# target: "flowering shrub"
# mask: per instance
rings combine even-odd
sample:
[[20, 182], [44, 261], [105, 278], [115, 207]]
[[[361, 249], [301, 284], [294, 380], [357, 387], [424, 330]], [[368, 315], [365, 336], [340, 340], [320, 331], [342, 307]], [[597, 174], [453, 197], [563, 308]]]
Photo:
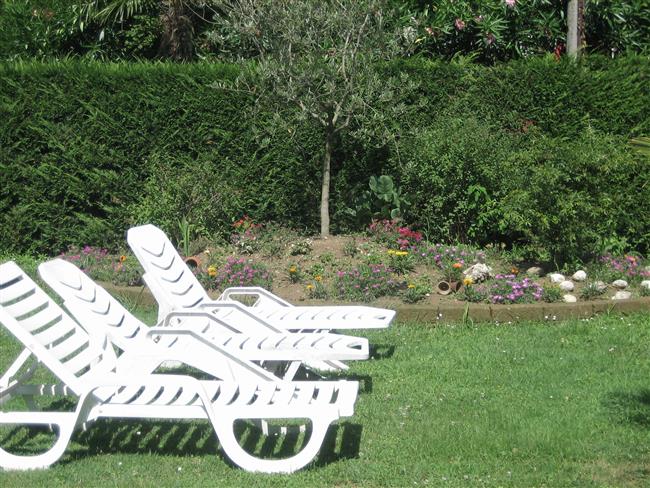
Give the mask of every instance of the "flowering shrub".
[[291, 264], [288, 269], [287, 271], [290, 283], [297, 283], [301, 281], [303, 276], [303, 273], [299, 266], [295, 264]]
[[307, 255], [311, 253], [312, 249], [312, 240], [303, 238], [296, 241], [290, 244], [289, 249], [289, 254], [293, 256], [300, 255]]
[[600, 257], [601, 269], [597, 272], [604, 281], [609, 282], [618, 279], [625, 279], [631, 281], [638, 281], [650, 278], [650, 272], [644, 268], [641, 258], [631, 255], [625, 255], [622, 257], [615, 257], [608, 254]]
[[396, 244], [399, 237], [398, 224], [396, 220], [374, 220], [374, 218], [368, 228], [368, 231], [371, 237], [378, 242], [385, 245], [392, 246]]
[[435, 266], [442, 272], [445, 279], [451, 281], [460, 281], [462, 278], [462, 273], [463, 269], [474, 263], [484, 261], [486, 255], [481, 251], [477, 251], [461, 246], [448, 246], [441, 244], [435, 244], [434, 246], [423, 249], [419, 249], [417, 252], [420, 258]]
[[411, 250], [416, 249], [423, 239], [422, 234], [407, 227], [399, 227], [397, 220], [373, 220], [369, 226], [368, 230], [370, 234], [376, 241], [389, 247], [396, 247], [400, 250]]
[[491, 303], [528, 303], [541, 300], [543, 293], [543, 288], [539, 285], [528, 278], [521, 280], [517, 280], [515, 275], [510, 274], [504, 275], [498, 274], [495, 277], [494, 283], [489, 284], [489, 294], [488, 298]]
[[403, 275], [413, 270], [415, 265], [413, 257], [408, 251], [404, 250], [397, 250], [389, 249], [387, 253], [389, 257], [389, 263], [390, 267], [396, 274]]
[[409, 283], [405, 289], [401, 292], [400, 296], [403, 301], [407, 303], [416, 303], [420, 301], [431, 294], [431, 287], [425, 283]]
[[116, 285], [131, 286], [140, 284], [143, 270], [137, 261], [133, 256], [124, 254], [120, 255], [110, 255], [106, 249], [84, 246], [83, 248], [71, 247], [68, 252], [60, 255], [61, 258], [74, 264], [87, 274], [94, 280], [109, 282]]
[[259, 242], [261, 234], [262, 224], [255, 224], [251, 218], [246, 215], [232, 224], [236, 232], [231, 235], [231, 242], [241, 253], [250, 254], [259, 250]]
[[306, 284], [306, 288], [309, 298], [318, 299], [325, 299], [329, 298], [329, 294], [327, 290], [322, 281], [322, 276], [318, 275], [313, 283]]
[[460, 281], [462, 278], [462, 271], [467, 267], [478, 262], [484, 262], [485, 258], [485, 253], [462, 245], [454, 246], [449, 246], [442, 244], [437, 244], [425, 248], [421, 246], [413, 252], [418, 258], [436, 267], [442, 272], [445, 279], [451, 281]]
[[[242, 258], [229, 257], [225, 265], [219, 269], [215, 269], [216, 274], [213, 278], [208, 280], [210, 287], [218, 290], [222, 290], [231, 286], [259, 286], [270, 290], [272, 285], [272, 278], [270, 274], [263, 265], [249, 262]], [[210, 272], [210, 267], [207, 274]]]
[[406, 227], [399, 227], [398, 232], [399, 236], [397, 240], [397, 244], [400, 250], [405, 250], [414, 249], [422, 240], [422, 235], [420, 232], [414, 231]]
[[503, 275], [498, 273], [495, 277], [493, 282], [483, 285], [465, 285], [463, 294], [459, 297], [467, 301], [476, 302], [486, 301], [487, 303], [497, 304], [529, 303], [542, 300], [544, 293], [544, 289], [538, 284], [527, 278], [521, 280], [517, 280], [515, 275], [509, 274]]
[[361, 300], [369, 300], [383, 296], [396, 294], [400, 284], [393, 277], [392, 270], [383, 264], [371, 265], [362, 264], [348, 271], [338, 271], [336, 275], [335, 284], [335, 290], [339, 297], [343, 298]]

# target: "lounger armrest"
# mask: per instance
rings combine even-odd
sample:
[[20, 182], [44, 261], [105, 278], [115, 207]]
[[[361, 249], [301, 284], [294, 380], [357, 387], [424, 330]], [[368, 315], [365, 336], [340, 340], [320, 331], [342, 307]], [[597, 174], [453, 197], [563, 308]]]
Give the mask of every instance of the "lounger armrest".
[[[172, 324], [171, 321], [176, 318], [182, 319], [201, 318], [206, 319], [215, 324], [234, 333], [240, 333], [239, 329], [233, 327], [230, 323], [219, 318], [209, 311], [174, 311], [167, 314], [158, 326], [175, 328], [181, 326], [181, 324]], [[244, 314], [249, 318], [259, 324], [259, 326], [265, 328], [271, 333], [284, 333], [286, 331], [275, 328], [262, 319], [242, 308], [241, 304], [226, 302], [213, 306], [212, 302], [201, 308], [208, 310], [212, 310], [222, 308], [233, 308]]]
[[217, 300], [233, 300], [230, 296], [237, 295], [242, 295], [257, 296], [259, 300], [252, 306], [267, 304], [273, 306], [290, 307], [294, 305], [273, 294], [261, 287], [229, 287], [221, 294]]
[[256, 314], [251, 312], [248, 308], [239, 302], [235, 301], [212, 301], [199, 304], [199, 308], [204, 310], [227, 309], [235, 309], [240, 313], [246, 315], [247, 319], [254, 321], [271, 332], [275, 332], [279, 333], [286, 332], [284, 329], [280, 329], [268, 323]]

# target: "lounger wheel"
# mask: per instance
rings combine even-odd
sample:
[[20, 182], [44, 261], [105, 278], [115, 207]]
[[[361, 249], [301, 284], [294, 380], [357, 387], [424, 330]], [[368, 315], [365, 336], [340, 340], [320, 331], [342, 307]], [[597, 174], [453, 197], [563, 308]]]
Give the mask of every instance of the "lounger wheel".
[[291, 473], [300, 469], [313, 460], [318, 453], [323, 443], [326, 434], [330, 425], [338, 417], [323, 415], [317, 418], [310, 418], [312, 425], [311, 435], [307, 443], [300, 452], [288, 458], [282, 459], [261, 459], [246, 452], [239, 444], [234, 434], [234, 422], [239, 419], [232, 419], [228, 421], [221, 421], [219, 425], [215, 425], [215, 429], [224, 452], [231, 461], [246, 471], [270, 473]]
[[0, 414], [0, 425], [44, 425], [57, 426], [59, 431], [57, 440], [52, 447], [45, 452], [37, 455], [26, 455], [24, 456], [12, 454], [0, 448], [0, 467], [5, 470], [27, 470], [47, 468], [58, 460], [66, 450], [75, 427], [76, 413], [56, 413], [55, 416], [62, 418], [59, 420], [55, 420], [48, 418], [34, 420], [32, 414], [26, 412], [22, 413], [8, 413]]

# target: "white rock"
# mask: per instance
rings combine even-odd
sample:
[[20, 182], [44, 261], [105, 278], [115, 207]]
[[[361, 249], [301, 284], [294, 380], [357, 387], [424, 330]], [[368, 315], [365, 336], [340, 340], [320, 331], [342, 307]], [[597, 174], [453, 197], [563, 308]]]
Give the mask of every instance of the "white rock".
[[593, 286], [600, 292], [604, 292], [607, 288], [607, 284], [602, 281], [597, 281], [593, 283]]
[[577, 298], [573, 295], [569, 294], [565, 294], [564, 296], [563, 294], [563, 301], [567, 303], [573, 303], [577, 302]]
[[642, 288], [646, 288], [646, 289], [650, 290], [650, 280], [644, 280], [640, 283], [640, 287]]
[[473, 281], [475, 283], [481, 282], [491, 277], [493, 271], [491, 267], [483, 263], [478, 263], [471, 266], [462, 273], [467, 277], [470, 277]]
[[542, 275], [543, 271], [541, 267], [538, 267], [534, 266], [529, 268], [526, 271], [526, 275], [532, 277], [538, 277]]
[[559, 273], [552, 273], [548, 275], [551, 281], [554, 283], [558, 284], [564, 281], [565, 281], [565, 276]]
[[582, 282], [586, 280], [587, 276], [586, 272], [583, 270], [577, 270], [572, 276], [573, 281]]
[[627, 281], [620, 279], [619, 279], [612, 282], [612, 286], [619, 289], [624, 289], [628, 287], [628, 285]]
[[574, 286], [573, 282], [568, 280], [564, 280], [559, 284], [559, 288], [563, 291], [572, 291], [574, 290]]
[[611, 298], [614, 300], [623, 300], [628, 299], [632, 296], [631, 292], [627, 291], [624, 291], [620, 290], [622, 291], [617, 291], [615, 295]]

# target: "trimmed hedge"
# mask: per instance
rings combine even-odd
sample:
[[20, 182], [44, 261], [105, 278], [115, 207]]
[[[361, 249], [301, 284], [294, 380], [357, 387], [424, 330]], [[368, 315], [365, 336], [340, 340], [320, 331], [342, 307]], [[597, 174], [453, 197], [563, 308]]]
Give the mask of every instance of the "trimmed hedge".
[[[320, 129], [306, 124], [290, 106], [283, 115], [296, 130], [282, 134], [270, 114], [248, 111], [255, 98], [243, 93], [215, 87], [215, 82], [226, 84], [240, 73], [236, 66], [220, 64], [177, 65], [160, 63], [106, 64], [67, 61], [47, 64], [24, 63], [0, 64], [0, 251], [56, 253], [72, 244], [117, 247], [124, 245], [124, 232], [130, 225], [152, 220], [174, 235], [183, 216], [202, 233], [228, 234], [231, 222], [246, 214], [258, 221], [274, 220], [313, 230], [317, 229], [322, 146]], [[397, 141], [362, 143], [345, 136], [335, 156], [332, 196], [334, 228], [349, 229], [345, 209], [366, 185], [369, 175], [385, 173], [395, 177], [414, 203], [407, 218], [421, 225], [431, 238], [518, 244], [540, 255], [569, 260], [594, 251], [603, 240], [623, 239], [644, 253], [650, 241], [648, 164], [626, 147], [628, 137], [650, 134], [650, 59], [632, 56], [614, 59], [586, 58], [583, 63], [557, 62], [550, 56], [485, 67], [411, 59], [399, 61], [380, 69], [406, 73], [420, 83], [420, 92], [409, 101], [414, 108]], [[559, 240], [557, 232], [569, 223], [575, 235]], [[551, 196], [543, 190], [545, 181], [556, 188]]]

